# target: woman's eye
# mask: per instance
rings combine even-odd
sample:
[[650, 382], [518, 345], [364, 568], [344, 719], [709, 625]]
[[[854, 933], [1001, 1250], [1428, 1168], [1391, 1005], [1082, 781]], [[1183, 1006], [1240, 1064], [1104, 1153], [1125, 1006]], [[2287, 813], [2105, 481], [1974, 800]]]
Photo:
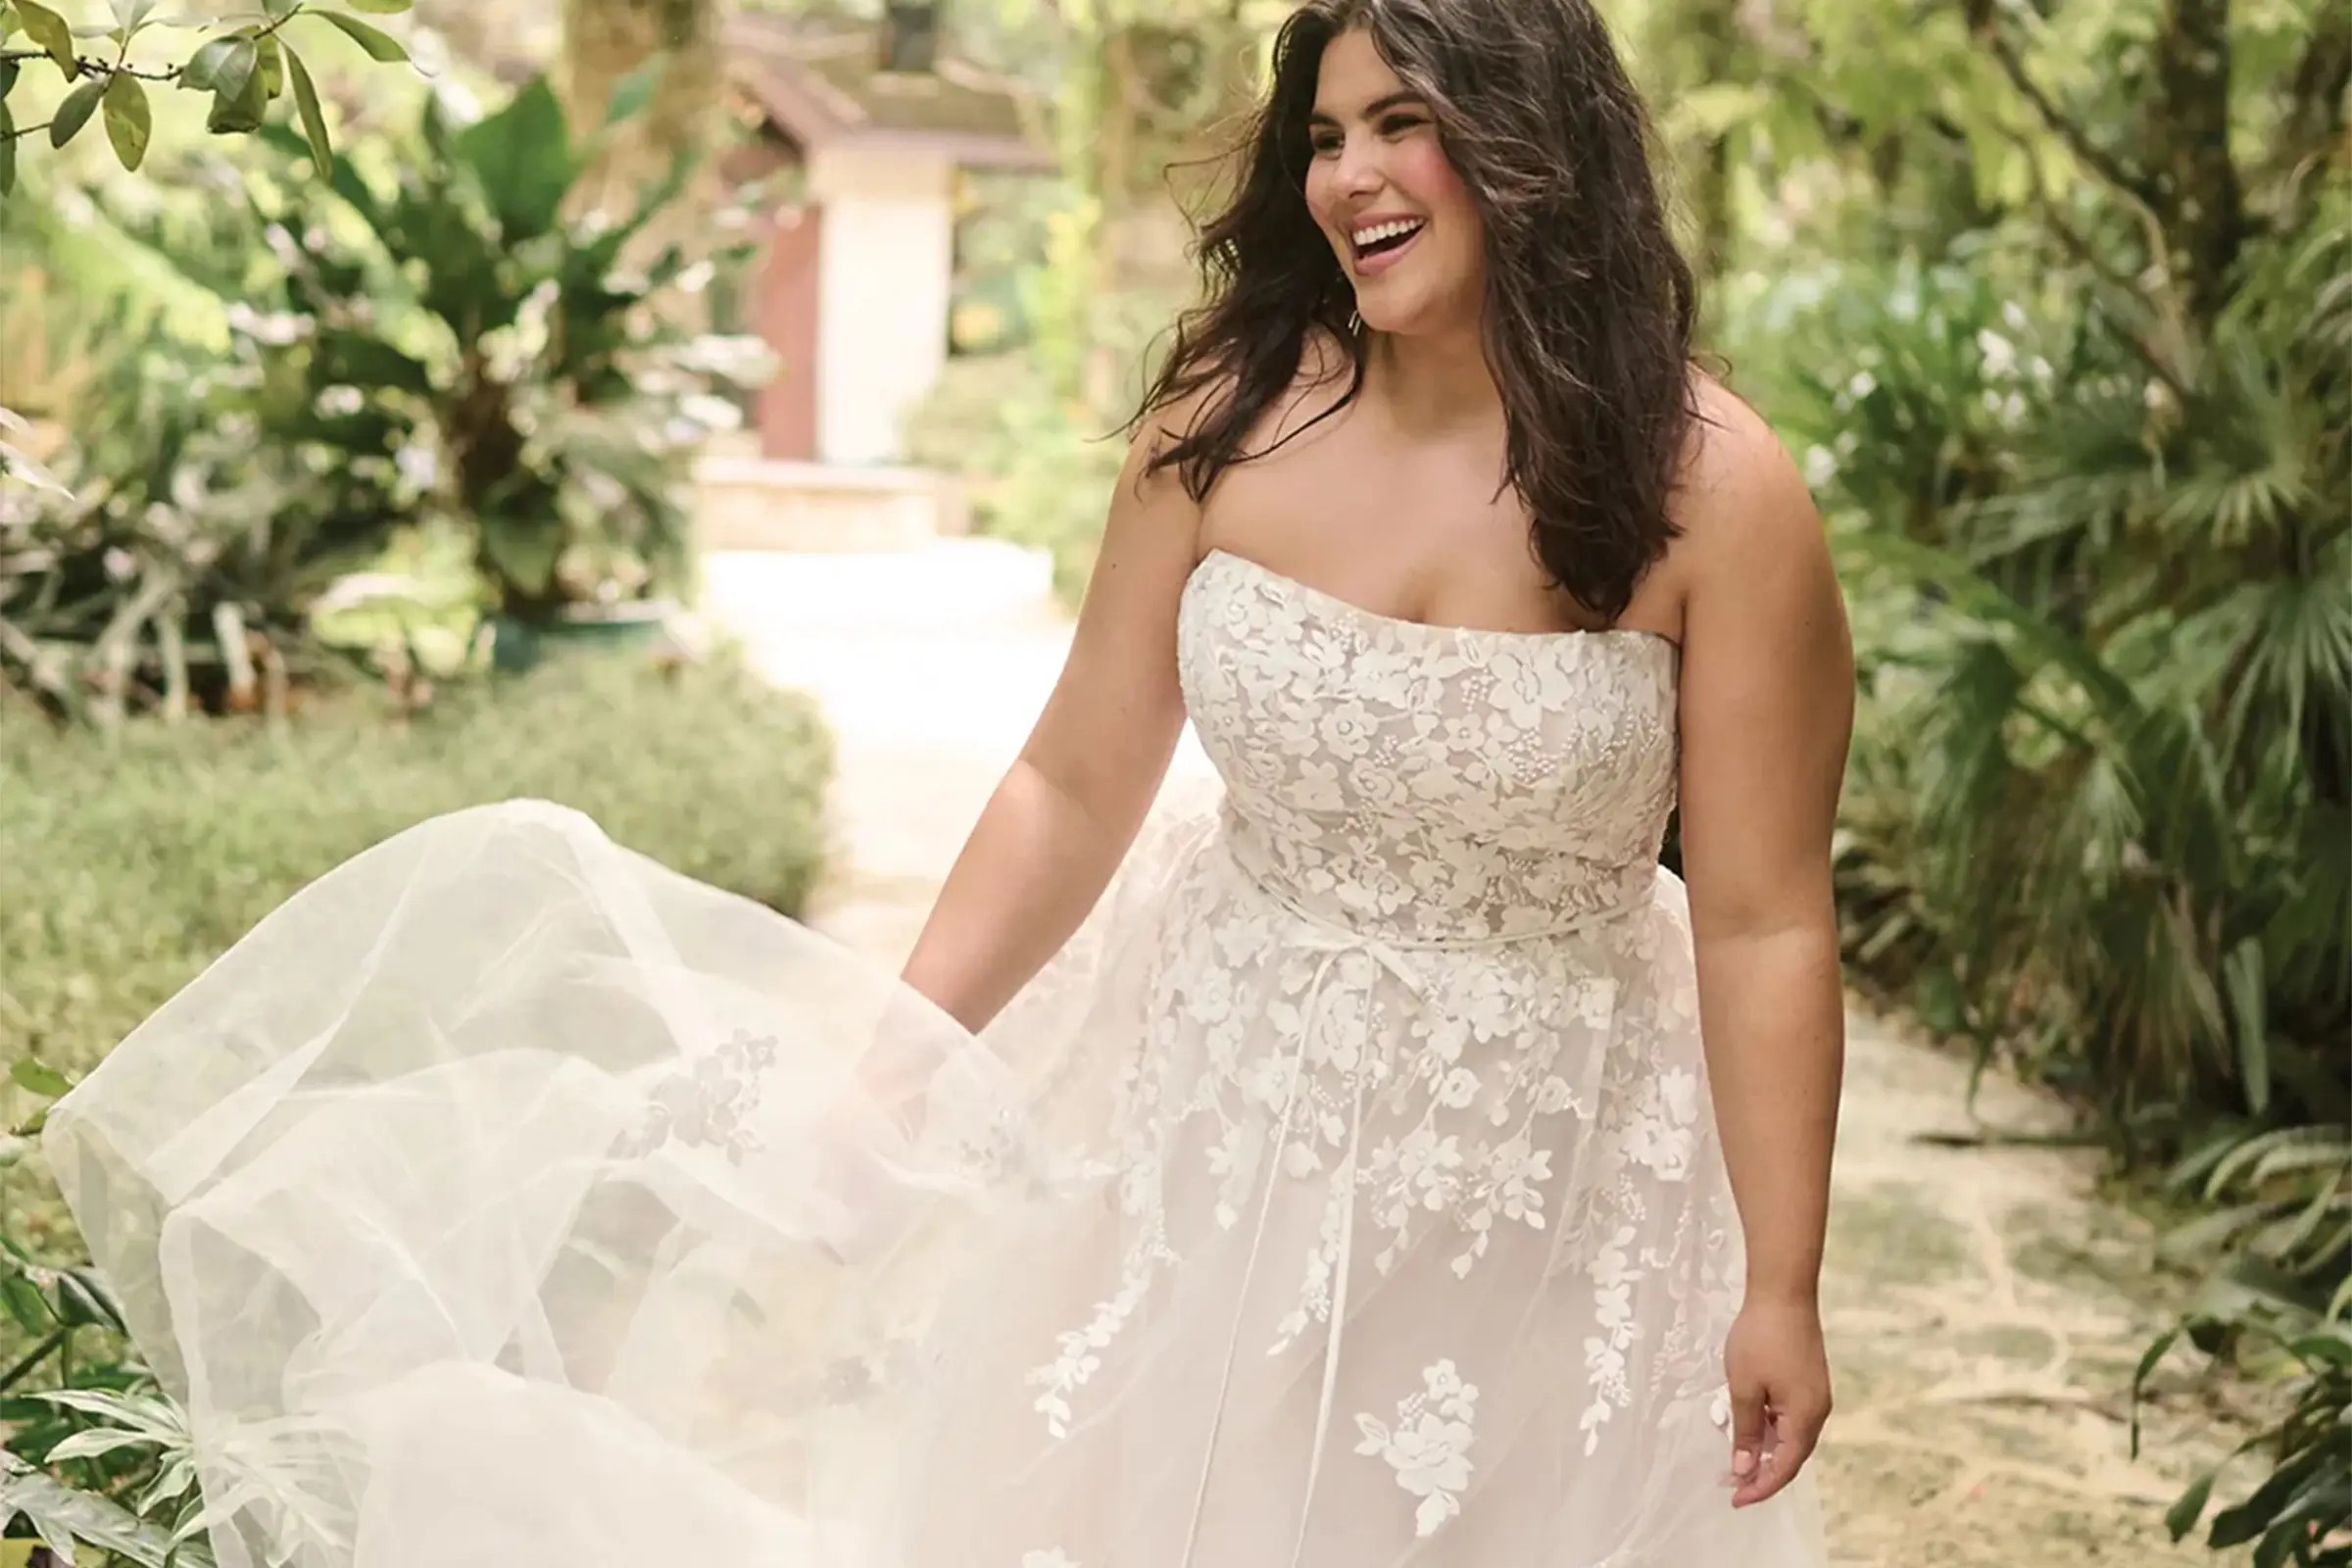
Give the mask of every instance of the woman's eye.
[[1408, 133], [1426, 122], [1419, 117], [1407, 115], [1393, 117], [1382, 122], [1381, 128], [1384, 135], [1395, 137]]
[[1343, 138], [1327, 135], [1319, 135], [1310, 139], [1311, 150], [1317, 156], [1329, 156], [1339, 153], [1343, 144]]

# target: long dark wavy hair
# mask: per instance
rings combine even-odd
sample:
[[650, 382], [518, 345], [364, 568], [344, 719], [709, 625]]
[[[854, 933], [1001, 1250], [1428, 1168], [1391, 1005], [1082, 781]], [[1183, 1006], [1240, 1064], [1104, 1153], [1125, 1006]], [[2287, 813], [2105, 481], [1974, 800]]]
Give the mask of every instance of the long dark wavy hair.
[[1353, 319], [1352, 288], [1304, 202], [1311, 113], [1324, 49], [1347, 31], [1363, 27], [1396, 74], [1428, 102], [1446, 150], [1485, 220], [1485, 351], [1508, 416], [1504, 486], [1514, 487], [1533, 517], [1533, 552], [1552, 580], [1603, 623], [1615, 622], [1677, 531], [1667, 512], [1696, 413], [1691, 380], [1695, 278], [1673, 241], [1650, 160], [1650, 120], [1591, 0], [1310, 0], [1287, 21], [1276, 42], [1271, 89], [1237, 143], [1229, 203], [1200, 226], [1196, 246], [1205, 284], [1202, 302], [1178, 319], [1174, 342], [1136, 420], [1213, 386], [1188, 429], [1151, 455], [1149, 471], [1174, 467], [1199, 503], [1227, 467], [1264, 454], [1244, 450], [1269, 410], [1296, 382], [1310, 332], [1320, 328], [1352, 355], [1352, 379], [1326, 418], [1362, 390], [1368, 338]]

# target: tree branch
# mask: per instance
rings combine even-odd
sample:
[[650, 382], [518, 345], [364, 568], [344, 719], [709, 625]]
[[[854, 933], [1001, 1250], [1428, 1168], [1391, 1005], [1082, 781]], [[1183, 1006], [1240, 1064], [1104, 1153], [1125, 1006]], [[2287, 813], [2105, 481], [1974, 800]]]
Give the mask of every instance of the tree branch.
[[[2032, 199], [2041, 219], [2062, 249], [2123, 300], [2143, 300], [2173, 340], [2170, 353], [2156, 334], [2134, 329], [2121, 318], [2115, 322], [2123, 339], [2148, 368], [2183, 405], [2189, 397], [2188, 376], [2181, 364], [2186, 356], [2186, 337], [2177, 309], [2168, 310], [2163, 292], [2128, 275], [2081, 232], [2042, 184], [2037, 167], [2031, 162], [2032, 149], [2023, 133], [2011, 129], [2006, 133], [2027, 153], [2033, 175]], [[2144, 203], [2130, 204], [2150, 230], [2151, 264], [2162, 269], [2170, 264], [2162, 233]]]
[[[175, 81], [183, 74], [184, 67], [175, 67], [161, 71], [144, 70], [90, 57], [77, 57], [75, 77], [101, 74], [133, 76], [148, 81], [167, 83]], [[0, 63], [15, 63], [52, 60], [46, 50], [0, 50]]]
[[2093, 141], [2082, 125], [2072, 121], [2034, 80], [2014, 44], [1989, 13], [1971, 15], [1971, 33], [1985, 48], [2045, 127], [2061, 141], [2081, 162], [2110, 184], [2145, 204], [2153, 198], [2149, 179]]
[[2315, 29], [2293, 73], [2275, 162], [2277, 168], [2287, 171], [2330, 147], [2344, 132], [2347, 91], [2352, 91], [2352, 16], [2339, 10]]

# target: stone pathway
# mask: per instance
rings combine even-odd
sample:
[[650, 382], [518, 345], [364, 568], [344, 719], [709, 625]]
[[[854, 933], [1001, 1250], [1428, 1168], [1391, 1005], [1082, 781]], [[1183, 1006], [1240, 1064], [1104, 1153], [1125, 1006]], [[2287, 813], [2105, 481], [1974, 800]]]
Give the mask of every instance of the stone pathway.
[[[1839, 1404], [1818, 1463], [1838, 1568], [2116, 1568], [2223, 1563], [2224, 1557], [2168, 1541], [2161, 1516], [2200, 1459], [2229, 1446], [2216, 1404], [2179, 1375], [2145, 1413], [2148, 1458], [2129, 1459], [2130, 1378], [2143, 1346], [2169, 1320], [2178, 1291], [2150, 1274], [2151, 1226], [2098, 1194], [2096, 1154], [2012, 1141], [2061, 1133], [2066, 1119], [2055, 1103], [2009, 1081], [1989, 1078], [1970, 1114], [1965, 1062], [1907, 1039], [1899, 1027], [1858, 1012], [1854, 1016], [1825, 1298]], [[1050, 690], [1068, 640], [1046, 596], [1043, 564], [992, 540], [960, 540], [886, 557], [721, 555], [710, 560], [708, 603], [774, 680], [817, 694], [838, 734], [837, 870], [814, 920], [845, 941], [894, 965], [910, 948], [937, 885]], [[1179, 766], [1206, 765], [1189, 744]]]

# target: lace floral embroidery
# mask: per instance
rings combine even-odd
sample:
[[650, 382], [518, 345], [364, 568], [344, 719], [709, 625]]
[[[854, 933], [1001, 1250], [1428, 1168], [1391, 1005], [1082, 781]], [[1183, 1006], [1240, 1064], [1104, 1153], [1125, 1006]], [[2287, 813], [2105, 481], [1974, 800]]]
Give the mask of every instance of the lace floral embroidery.
[[723, 1045], [688, 1063], [663, 1080], [650, 1098], [646, 1117], [618, 1149], [626, 1156], [643, 1156], [670, 1144], [716, 1150], [737, 1165], [762, 1148], [760, 1139], [744, 1122], [759, 1101], [760, 1074], [775, 1062], [778, 1041], [740, 1031]]
[[[1118, 1064], [1108, 1162], [1118, 1170], [1112, 1270], [1028, 1376], [1037, 1414], [1057, 1442], [1082, 1429], [1093, 1385], [1126, 1386], [1125, 1354], [1145, 1352], [1196, 1268], [1235, 1265], [1273, 1311], [1233, 1320], [1231, 1381], [1271, 1376], [1303, 1395], [1321, 1385], [1354, 1407], [1362, 1364], [1349, 1337], [1361, 1312], [1426, 1312], [1432, 1336], [1447, 1332], [1443, 1294], [1497, 1268], [1582, 1350], [1589, 1387], [1559, 1416], [1592, 1453], [1626, 1413], [1721, 1388], [1720, 1338], [1739, 1276], [1728, 1202], [1716, 1192], [1687, 929], [1660, 886], [1654, 852], [1675, 793], [1674, 652], [1663, 639], [1463, 636], [1353, 612], [1233, 557], [1211, 556], [1186, 593], [1179, 649], [1187, 708], [1226, 786], [1219, 829], [1174, 877], [1152, 884], [1150, 960], [1135, 1000], [1146, 1028]], [[1423, 1538], [1461, 1514], [1468, 1494], [1484, 1345], [1437, 1344], [1422, 1382], [1389, 1421], [1358, 1415], [1359, 1454], [1382, 1458], [1410, 1497]]]
[[1355, 1452], [1381, 1458], [1394, 1469], [1398, 1486], [1420, 1500], [1415, 1516], [1417, 1538], [1429, 1538], [1462, 1511], [1461, 1495], [1469, 1484], [1478, 1388], [1463, 1381], [1454, 1362], [1446, 1358], [1424, 1371], [1424, 1390], [1401, 1400], [1394, 1428], [1371, 1416], [1358, 1414], [1355, 1421], [1362, 1439]]

